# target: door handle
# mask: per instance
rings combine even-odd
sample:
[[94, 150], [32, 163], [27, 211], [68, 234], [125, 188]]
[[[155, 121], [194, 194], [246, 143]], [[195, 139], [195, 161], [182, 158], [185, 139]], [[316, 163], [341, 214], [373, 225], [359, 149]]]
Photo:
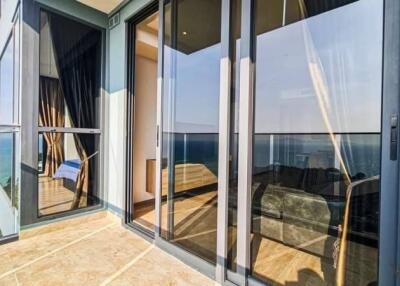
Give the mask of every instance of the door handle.
[[395, 114], [391, 116], [391, 121], [390, 140], [390, 160], [394, 161], [397, 160], [398, 146], [398, 116], [399, 115]]

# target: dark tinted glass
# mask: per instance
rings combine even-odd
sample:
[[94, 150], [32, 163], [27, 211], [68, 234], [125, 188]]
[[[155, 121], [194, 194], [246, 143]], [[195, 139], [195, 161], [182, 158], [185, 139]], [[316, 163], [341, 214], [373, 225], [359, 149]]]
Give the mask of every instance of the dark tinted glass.
[[89, 26], [49, 12], [41, 12], [40, 49], [40, 56], [39, 125], [46, 127], [99, 128], [100, 124], [99, 116], [100, 112], [101, 64], [101, 40], [102, 36], [100, 31]]

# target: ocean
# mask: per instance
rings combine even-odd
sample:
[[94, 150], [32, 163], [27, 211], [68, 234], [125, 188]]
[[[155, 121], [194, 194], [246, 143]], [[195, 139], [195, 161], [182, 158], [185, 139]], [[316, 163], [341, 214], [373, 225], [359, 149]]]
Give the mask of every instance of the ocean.
[[[275, 135], [273, 152], [274, 154], [274, 163], [299, 167], [304, 167], [305, 159], [310, 153], [323, 154], [333, 163], [335, 152], [328, 136], [324, 135]], [[351, 174], [363, 173], [367, 177], [380, 174], [380, 134], [355, 134], [348, 136], [343, 136], [341, 146], [342, 155]], [[175, 159], [177, 164], [188, 162], [205, 164], [216, 176], [218, 173], [218, 134], [187, 134], [186, 137], [182, 134], [175, 134]], [[0, 184], [5, 187], [12, 175], [13, 139], [13, 134], [7, 133], [0, 133]], [[256, 134], [254, 141], [254, 161], [255, 167], [264, 167], [270, 164], [270, 143], [269, 141], [270, 135], [264, 134]], [[167, 145], [167, 137], [164, 133], [164, 157], [167, 158], [166, 150]], [[39, 157], [42, 158], [43, 142], [43, 138], [39, 138], [40, 151]], [[237, 139], [235, 136], [235, 142], [237, 145]]]
[[6, 186], [10, 179], [12, 175], [13, 145], [13, 134], [7, 133], [0, 133], [0, 184], [4, 187]]

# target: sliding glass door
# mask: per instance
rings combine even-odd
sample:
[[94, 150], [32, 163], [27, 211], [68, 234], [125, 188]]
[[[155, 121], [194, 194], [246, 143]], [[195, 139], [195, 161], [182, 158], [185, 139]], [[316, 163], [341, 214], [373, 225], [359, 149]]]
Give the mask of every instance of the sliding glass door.
[[218, 163], [219, 87], [221, 43], [221, 0], [187, 0], [181, 1], [173, 0], [164, 5], [163, 88], [162, 149], [161, 194], [162, 201], [161, 212], [161, 234], [163, 238], [211, 263], [216, 264]]
[[384, 29], [384, 11], [391, 0], [302, 1], [276, 0], [244, 0], [176, 1], [160, 1], [160, 13], [163, 48], [159, 66], [159, 133], [157, 187], [160, 203], [156, 205], [156, 225], [159, 229], [160, 238], [216, 266], [216, 276], [220, 283], [229, 280], [239, 285], [265, 283], [269, 285], [375, 285], [392, 280], [390, 267], [393, 263], [396, 228], [389, 227], [396, 224], [397, 175], [398, 95], [395, 91], [397, 80], [387, 83], [389, 66], [384, 54], [395, 56], [393, 44], [385, 42], [385, 32], [397, 36], [394, 25]]
[[253, 277], [272, 285], [284, 285], [289, 283], [305, 285], [376, 285], [378, 280], [381, 142], [382, 71], [383, 27], [383, 1], [370, 0], [348, 1], [276, 1], [254, 0], [255, 56], [255, 93], [253, 147], [253, 172], [251, 202], [250, 272]]

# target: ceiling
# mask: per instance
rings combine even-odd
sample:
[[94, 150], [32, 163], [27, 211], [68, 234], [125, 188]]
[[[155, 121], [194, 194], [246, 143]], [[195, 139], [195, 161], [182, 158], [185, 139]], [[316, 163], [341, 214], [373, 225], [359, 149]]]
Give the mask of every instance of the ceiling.
[[114, 9], [120, 5], [124, 0], [75, 0], [84, 4], [100, 11], [104, 13], [108, 14]]
[[176, 15], [173, 16], [171, 2], [167, 4], [165, 10], [165, 43], [186, 54], [190, 54], [221, 42], [221, 0], [178, 0], [176, 9], [177, 9]]
[[159, 16], [158, 12], [150, 16], [145, 19], [136, 26], [136, 47], [135, 49], [136, 55], [141, 56], [154, 61], [157, 61], [158, 45], [158, 26]]

